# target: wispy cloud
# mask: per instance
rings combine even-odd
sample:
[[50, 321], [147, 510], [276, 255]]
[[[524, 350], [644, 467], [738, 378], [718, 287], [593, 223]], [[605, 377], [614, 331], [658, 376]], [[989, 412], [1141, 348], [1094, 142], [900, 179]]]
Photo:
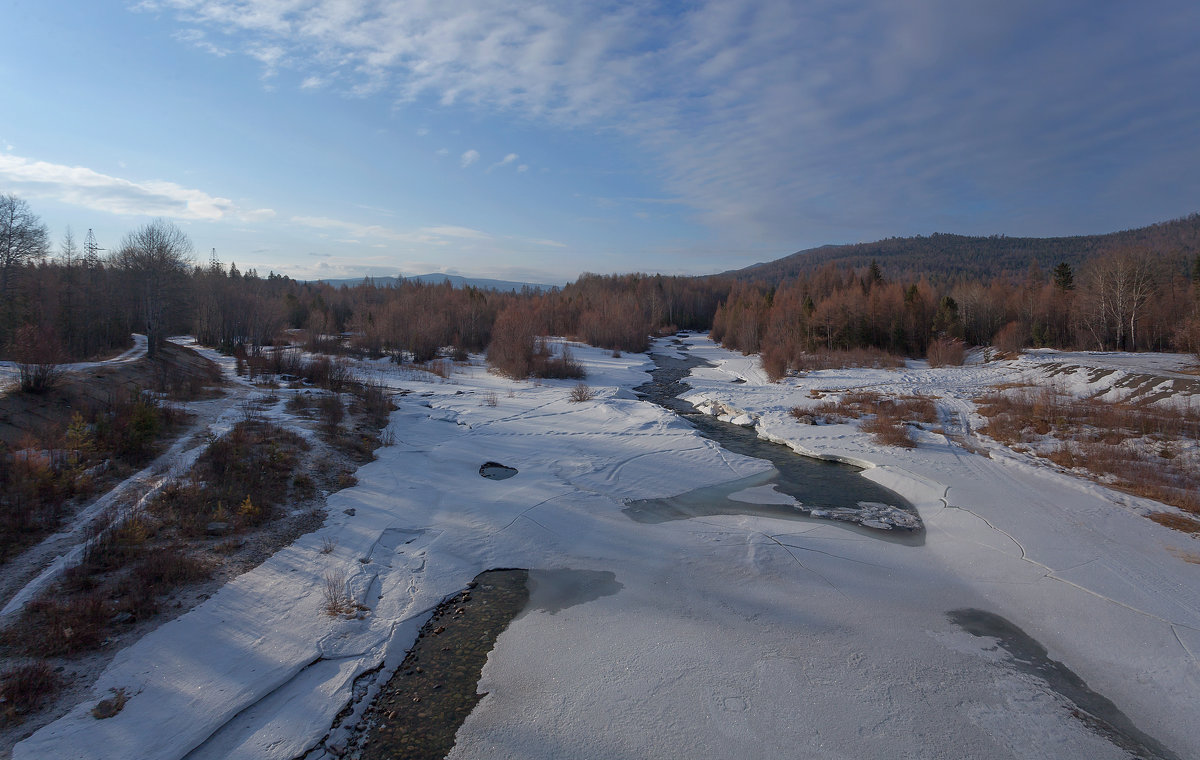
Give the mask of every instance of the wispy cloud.
[[203, 191], [160, 180], [134, 181], [105, 174], [83, 167], [62, 165], [0, 153], [0, 183], [23, 195], [46, 198], [99, 211], [122, 215], [165, 216], [186, 220], [209, 220], [261, 221], [275, 216], [272, 209], [243, 209], [229, 199], [210, 195]]
[[203, 31], [198, 29], [182, 29], [173, 35], [174, 39], [191, 45], [205, 52], [218, 57], [225, 57], [234, 52], [229, 48], [218, 45], [209, 40]]
[[[659, 182], [718, 227], [748, 232], [758, 239], [786, 240], [821, 230], [827, 235], [910, 231], [913, 220], [936, 221], [940, 209], [981, 209], [1046, 225], [1105, 213], [1087, 207], [1093, 198], [1140, 205], [1148, 187], [1129, 184], [1130, 166], [1200, 165], [1200, 146], [1192, 133], [1200, 118], [1200, 99], [1179, 97], [1200, 79], [1200, 5], [1168, 1], [1151, 14], [1131, 3], [1082, 3], [1073, 11], [1029, 0], [979, 5], [943, 0], [782, 3], [775, 0], [700, 0], [680, 6], [651, 3], [571, 4], [506, 0], [472, 4], [352, 2], [336, 0], [157, 0], [142, 7], [173, 11], [186, 28], [216, 32], [261, 62], [266, 77], [293, 67], [305, 77], [351, 71], [339, 81], [355, 95], [382, 93], [403, 103], [459, 104], [551, 123], [610, 129], [636, 139], [657, 159]], [[1151, 196], [1176, 209], [1181, 189], [1149, 179]], [[1185, 197], [1200, 203], [1200, 189], [1193, 180]], [[461, 165], [473, 165], [479, 154], [468, 151]]]
[[480, 158], [480, 153], [474, 149], [470, 149], [463, 153], [460, 158], [460, 165], [462, 168], [466, 168], [477, 162]]
[[517, 161], [519, 157], [517, 153], [509, 153], [500, 161], [495, 163], [488, 167], [487, 171], [490, 172], [498, 168], [510, 165]]
[[356, 239], [366, 238], [411, 244], [446, 245], [450, 240], [461, 241], [488, 241], [494, 239], [492, 235], [472, 228], [452, 225], [430, 226], [422, 227], [411, 230], [400, 230], [380, 225], [370, 225], [327, 217], [315, 216], [292, 216], [290, 222], [316, 229], [338, 231], [348, 234]]

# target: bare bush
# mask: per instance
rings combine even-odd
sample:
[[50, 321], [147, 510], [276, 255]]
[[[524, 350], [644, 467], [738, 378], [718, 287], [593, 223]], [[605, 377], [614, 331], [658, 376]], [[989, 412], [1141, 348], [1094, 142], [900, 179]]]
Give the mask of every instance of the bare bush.
[[927, 359], [930, 366], [935, 368], [945, 366], [960, 366], [964, 364], [965, 358], [965, 344], [960, 340], [949, 338], [940, 338], [931, 342], [927, 351]]
[[536, 348], [532, 358], [531, 370], [530, 374], [536, 377], [550, 379], [581, 379], [585, 377], [586, 373], [582, 365], [574, 359], [573, 353], [568, 345], [562, 343], [561, 350], [556, 353], [550, 342], [543, 338], [538, 340]]
[[341, 400], [336, 394], [322, 396], [318, 402], [322, 427], [326, 433], [332, 435], [337, 433], [341, 423], [345, 416], [345, 408]]
[[325, 572], [323, 579], [323, 585], [322, 589], [325, 613], [331, 616], [351, 613], [356, 609], [356, 605], [350, 596], [347, 589], [347, 577], [344, 569], [338, 568]]
[[570, 402], [584, 402], [592, 400], [596, 397], [596, 392], [584, 383], [579, 383], [573, 387], [569, 397]]
[[18, 366], [20, 390], [24, 392], [36, 394], [45, 393], [55, 385], [62, 375], [63, 350], [52, 330], [27, 324], [17, 330], [13, 338], [11, 352]]

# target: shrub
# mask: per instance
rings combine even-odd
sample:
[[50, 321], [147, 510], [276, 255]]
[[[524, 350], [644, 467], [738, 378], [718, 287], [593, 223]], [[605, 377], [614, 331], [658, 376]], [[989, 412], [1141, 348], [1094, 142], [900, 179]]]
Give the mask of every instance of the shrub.
[[18, 637], [22, 648], [30, 654], [40, 656], [53, 656], [69, 654], [93, 648], [103, 640], [106, 625], [112, 614], [104, 599], [97, 594], [90, 594], [63, 600], [47, 595], [27, 603], [23, 616], [24, 623], [38, 632], [35, 637], [21, 635], [20, 629], [24, 626], [18, 624], [9, 633]]
[[931, 342], [927, 351], [927, 359], [930, 367], [955, 366], [962, 366], [965, 360], [965, 344], [960, 340], [948, 338], [940, 338]]
[[563, 343], [561, 352], [556, 355], [551, 345], [544, 338], [538, 340], [536, 349], [533, 355], [530, 372], [534, 377], [552, 379], [580, 379], [587, 376], [583, 366], [575, 360], [569, 346]]
[[53, 697], [62, 685], [62, 681], [45, 660], [38, 660], [33, 662], [11, 668], [0, 675], [0, 715], [6, 723], [20, 723], [26, 715], [35, 711]]
[[568, 399], [572, 402], [585, 402], [594, 399], [596, 395], [594, 391], [586, 384], [581, 382], [574, 386]]
[[992, 345], [1000, 351], [1010, 354], [1019, 354], [1026, 343], [1026, 332], [1019, 323], [1014, 321], [1007, 324], [1003, 327], [993, 336]]
[[13, 337], [11, 352], [18, 366], [20, 391], [36, 394], [45, 393], [55, 385], [62, 375], [63, 350], [53, 331], [47, 328], [40, 328], [27, 324], [19, 327]]
[[328, 571], [324, 575], [322, 588], [325, 613], [331, 616], [353, 612], [357, 608], [347, 590], [347, 580], [345, 571], [340, 568]]
[[535, 344], [533, 327], [523, 310], [515, 306], [510, 306], [501, 311], [497, 317], [492, 330], [492, 338], [487, 350], [487, 362], [493, 369], [501, 374], [514, 379], [523, 379], [530, 376]]

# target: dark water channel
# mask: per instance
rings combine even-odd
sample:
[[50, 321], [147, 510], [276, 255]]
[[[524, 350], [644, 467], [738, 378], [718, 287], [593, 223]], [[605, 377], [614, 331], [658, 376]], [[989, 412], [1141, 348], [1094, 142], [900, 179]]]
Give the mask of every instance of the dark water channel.
[[[754, 429], [731, 424], [697, 411], [693, 405], [678, 397], [691, 388], [682, 379], [704, 361], [695, 357], [677, 358], [653, 353], [657, 368], [650, 372], [652, 380], [634, 390], [642, 397], [682, 416], [702, 435], [734, 453], [768, 461], [774, 466], [774, 471], [733, 483], [698, 490], [667, 499], [631, 501], [624, 512], [635, 521], [651, 523], [721, 514], [742, 514], [803, 521], [815, 519], [834, 520], [877, 537], [891, 537], [908, 544], [923, 544], [923, 526], [913, 506], [898, 494], [859, 475], [861, 468], [800, 455], [785, 446], [760, 439]], [[795, 499], [799, 504], [753, 504], [729, 498], [734, 492], [758, 485], [771, 485], [779, 492]]]
[[1046, 648], [1013, 623], [998, 615], [982, 610], [967, 608], [948, 612], [950, 620], [967, 632], [977, 637], [992, 638], [1012, 659], [1012, 666], [1019, 671], [1040, 679], [1052, 690], [1070, 702], [1070, 714], [1090, 730], [1114, 744], [1134, 758], [1149, 760], [1179, 760], [1179, 756], [1150, 736], [1139, 730], [1125, 714], [1110, 700], [1094, 691], [1075, 673], [1062, 663], [1050, 658]]

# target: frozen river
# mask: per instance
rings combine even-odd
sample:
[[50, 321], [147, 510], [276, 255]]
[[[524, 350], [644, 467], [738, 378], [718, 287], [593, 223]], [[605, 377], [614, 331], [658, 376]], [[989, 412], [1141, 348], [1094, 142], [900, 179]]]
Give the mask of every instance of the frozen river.
[[[338, 744], [375, 683], [397, 666], [432, 609], [485, 568], [505, 567], [606, 578], [604, 591], [531, 606], [497, 638], [478, 687], [485, 695], [460, 728], [451, 758], [920, 758], [1191, 757], [1200, 755], [1200, 731], [1182, 716], [1198, 699], [1194, 649], [1200, 642], [1200, 607], [1185, 581], [1194, 567], [1154, 547], [1177, 538], [1067, 478], [1028, 472], [927, 439], [912, 453], [871, 449], [850, 425], [813, 429], [831, 453], [880, 465], [844, 476], [893, 489], [903, 497], [843, 495], [848, 504], [875, 500], [919, 513], [924, 541], [880, 540], [881, 533], [796, 515], [795, 498], [771, 482], [776, 466], [720, 447], [675, 414], [634, 396], [653, 367], [646, 359], [578, 347], [597, 399], [572, 404], [570, 383], [514, 383], [476, 368], [461, 370], [446, 382], [379, 373], [386, 382], [411, 390], [389, 425], [396, 442], [358, 472], [358, 486], [330, 495], [327, 524], [121, 653], [95, 686], [96, 700], [120, 687], [130, 699], [114, 718], [95, 720], [88, 701], [16, 748], [17, 758], [314, 758]], [[674, 519], [633, 519], [629, 509], [707, 489], [748, 507], [742, 510], [698, 509]], [[321, 614], [323, 577], [340, 570], [366, 611], [356, 619]], [[744, 387], [715, 376], [742, 359], [694, 336], [688, 345], [722, 368], [699, 370], [694, 395]], [[750, 384], [744, 386], [786, 409], [791, 387]], [[479, 476], [489, 461], [518, 471], [503, 481]]]

